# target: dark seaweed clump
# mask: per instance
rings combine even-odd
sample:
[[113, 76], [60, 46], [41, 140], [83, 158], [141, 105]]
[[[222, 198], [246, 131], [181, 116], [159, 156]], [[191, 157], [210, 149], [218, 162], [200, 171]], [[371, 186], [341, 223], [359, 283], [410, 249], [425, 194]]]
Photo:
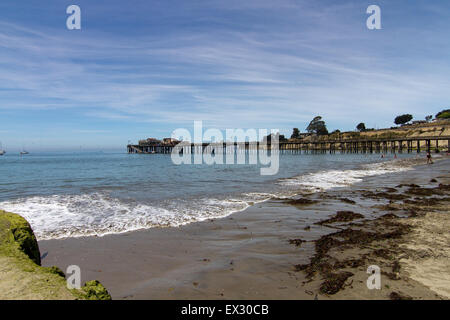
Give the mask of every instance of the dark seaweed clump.
[[291, 239], [290, 238], [289, 243], [294, 245], [298, 247], [300, 247], [302, 244], [303, 243], [307, 241], [300, 239]]
[[334, 216], [329, 219], [318, 222], [316, 224], [320, 225], [338, 222], [347, 222], [352, 221], [356, 219], [360, 219], [365, 217], [361, 214], [352, 212], [353, 211], [338, 211]]
[[286, 203], [290, 205], [296, 205], [294, 206], [303, 205], [309, 205], [317, 203], [317, 201], [308, 199], [306, 198], [300, 198], [298, 199], [292, 199], [286, 200]]
[[340, 201], [350, 204], [355, 204], [357, 203], [353, 200], [346, 198], [341, 198], [338, 200], [342, 200]]
[[390, 296], [389, 296], [391, 300], [411, 300], [413, 299], [409, 296], [396, 292], [391, 292]]
[[320, 292], [324, 294], [334, 294], [340, 291], [349, 277], [353, 276], [354, 274], [350, 272], [344, 271], [345, 272], [335, 273], [331, 273], [321, 285], [320, 288]]

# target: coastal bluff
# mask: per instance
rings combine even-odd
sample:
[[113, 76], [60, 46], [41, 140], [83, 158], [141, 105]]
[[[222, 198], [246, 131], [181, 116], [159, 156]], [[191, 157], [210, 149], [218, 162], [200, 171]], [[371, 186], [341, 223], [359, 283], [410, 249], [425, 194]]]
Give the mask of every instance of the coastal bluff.
[[36, 238], [30, 225], [24, 218], [16, 214], [7, 212], [0, 210], [0, 300], [110, 300], [111, 296], [101, 283], [95, 280], [87, 282], [79, 291], [75, 289], [71, 290], [67, 289], [64, 273], [56, 267], [41, 267], [41, 256]]

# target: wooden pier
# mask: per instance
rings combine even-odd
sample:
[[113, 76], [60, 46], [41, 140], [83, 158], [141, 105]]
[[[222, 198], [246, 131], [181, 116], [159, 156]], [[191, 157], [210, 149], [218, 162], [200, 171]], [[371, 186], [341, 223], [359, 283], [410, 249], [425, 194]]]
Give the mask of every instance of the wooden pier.
[[[415, 152], [419, 153], [423, 151], [432, 152], [450, 152], [450, 136], [430, 136], [428, 137], [408, 137], [384, 139], [386, 138], [330, 140], [314, 139], [306, 141], [283, 141], [279, 142], [278, 151], [285, 153], [345, 153], [392, 153]], [[270, 143], [254, 142], [241, 142], [227, 143], [205, 143], [201, 144], [189, 143], [182, 146], [175, 143], [141, 143], [136, 145], [128, 144], [127, 149], [128, 153], [153, 154], [170, 154], [176, 146], [179, 152], [197, 153], [214, 150], [223, 150], [224, 153], [244, 151], [266, 149], [276, 150]]]

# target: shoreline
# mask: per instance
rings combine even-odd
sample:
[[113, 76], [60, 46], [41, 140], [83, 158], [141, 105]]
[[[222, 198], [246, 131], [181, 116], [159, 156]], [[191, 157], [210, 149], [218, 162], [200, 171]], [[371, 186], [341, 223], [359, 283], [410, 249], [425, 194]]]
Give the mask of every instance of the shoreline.
[[[321, 295], [318, 289], [318, 280], [307, 283], [306, 273], [294, 270], [296, 265], [309, 263], [315, 253], [313, 241], [337, 230], [316, 223], [330, 217], [338, 211], [352, 211], [361, 213], [368, 219], [374, 219], [385, 210], [372, 208], [378, 201], [368, 198], [359, 198], [353, 193], [364, 185], [370, 189], [401, 184], [405, 182], [423, 184], [444, 173], [439, 179], [448, 181], [448, 171], [444, 169], [449, 159], [444, 157], [430, 167], [415, 167], [413, 171], [422, 170], [427, 174], [416, 178], [408, 177], [410, 172], [402, 172], [390, 175], [388, 181], [385, 176], [364, 177], [363, 181], [346, 188], [308, 195], [313, 203], [297, 205], [286, 204], [284, 200], [268, 200], [219, 220], [198, 222], [176, 228], [156, 228], [99, 237], [77, 238], [39, 241], [41, 251], [49, 253], [43, 265], [56, 265], [64, 270], [69, 264], [76, 264], [81, 267], [83, 279], [98, 278], [116, 299], [311, 299], [318, 293], [320, 298], [364, 298], [363, 294], [346, 294], [363, 290], [346, 288], [336, 295]], [[415, 287], [420, 289], [417, 297], [436, 298], [425, 286], [417, 282]], [[290, 243], [293, 238], [308, 241], [297, 246]], [[375, 295], [377, 299], [388, 298], [383, 295]], [[367, 277], [365, 270], [360, 277]], [[350, 201], [344, 202], [342, 197]]]

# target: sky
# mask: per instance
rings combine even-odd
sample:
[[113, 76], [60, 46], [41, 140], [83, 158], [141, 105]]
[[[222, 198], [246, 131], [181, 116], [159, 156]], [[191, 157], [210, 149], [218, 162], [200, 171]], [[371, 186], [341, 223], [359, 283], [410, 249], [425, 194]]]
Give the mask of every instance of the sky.
[[[202, 120], [205, 128], [254, 128], [279, 129], [281, 133], [289, 136], [295, 126], [303, 132], [311, 119], [319, 114], [326, 122], [329, 130], [353, 130], [360, 121], [373, 128], [392, 127], [395, 116], [410, 112], [417, 121], [450, 107], [450, 18], [450, 1], [378, 0], [342, 0], [338, 1], [304, 0], [157, 0], [38, 0], [1, 0], [0, 5], [0, 140], [5, 150], [70, 150], [125, 149], [126, 144], [147, 137], [167, 138], [177, 127], [192, 130], [193, 120]], [[67, 7], [73, 3], [81, 7], [81, 30], [67, 30]], [[381, 8], [381, 30], [369, 30], [366, 25], [368, 6], [374, 4]]]

